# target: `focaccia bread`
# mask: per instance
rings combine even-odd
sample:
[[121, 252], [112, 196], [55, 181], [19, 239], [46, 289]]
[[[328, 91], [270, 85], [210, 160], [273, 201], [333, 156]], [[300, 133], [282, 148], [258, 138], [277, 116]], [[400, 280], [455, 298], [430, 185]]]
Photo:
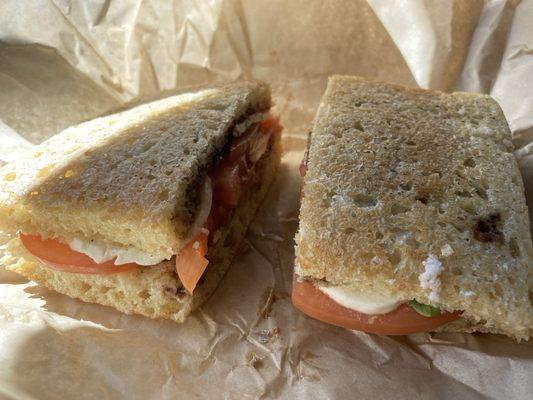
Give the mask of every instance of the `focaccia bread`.
[[316, 117], [312, 132], [296, 248], [296, 274], [300, 277], [333, 285], [347, 285], [361, 290], [398, 296], [407, 301], [414, 299], [447, 311], [463, 311], [461, 323], [449, 324], [451, 330], [478, 330], [509, 335], [519, 339], [528, 338], [533, 327], [533, 298], [532, 245], [522, 179], [514, 156], [510, 131], [499, 105], [490, 96], [466, 93], [445, 93], [372, 82], [356, 77], [331, 77]]
[[211, 87], [145, 104], [119, 113], [89, 121], [68, 129], [40, 145], [30, 156], [4, 167], [0, 179], [0, 230], [11, 231], [13, 226], [25, 232], [36, 232], [46, 237], [57, 235], [65, 237], [76, 235], [126, 246], [133, 246], [150, 253], [175, 254], [185, 238], [198, 208], [198, 181], [228, 143], [228, 131], [247, 116], [270, 109], [270, 89], [266, 84], [259, 82], [245, 82]]
[[7, 268], [58, 292], [83, 300], [113, 307], [122, 312], [182, 321], [211, 294], [230, 265], [249, 226], [275, 176], [281, 155], [281, 128], [277, 117], [269, 112], [271, 106], [270, 87], [256, 80], [197, 88], [192, 92], [163, 98], [71, 127], [38, 146], [15, 162], [0, 169], [0, 230], [13, 236], [0, 262]]

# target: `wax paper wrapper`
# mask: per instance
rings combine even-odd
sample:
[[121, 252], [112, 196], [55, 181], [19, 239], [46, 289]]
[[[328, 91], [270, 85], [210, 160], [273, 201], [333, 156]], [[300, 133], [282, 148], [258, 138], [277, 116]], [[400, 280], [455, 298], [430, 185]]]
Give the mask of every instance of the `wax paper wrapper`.
[[388, 1], [255, 0], [139, 1], [3, 0], [0, 4], [0, 159], [5, 163], [69, 125], [105, 113], [129, 101], [197, 84], [258, 77], [271, 83], [283, 124], [285, 153], [277, 179], [251, 227], [238, 257], [213, 296], [183, 324], [124, 315], [109, 308], [85, 303], [57, 294], [0, 269], [0, 397], [12, 399], [159, 399], [224, 398], [228, 399], [423, 398], [531, 398], [533, 391], [533, 342], [517, 343], [503, 336], [476, 334], [418, 334], [405, 337], [381, 337], [329, 326], [305, 317], [291, 306], [289, 295], [294, 252], [293, 238], [298, 222], [299, 175], [296, 168], [303, 155], [306, 135], [329, 74], [356, 74], [397, 83], [432, 88], [490, 93], [499, 101], [511, 125], [528, 197], [533, 195], [533, 80], [533, 1], [440, 1], [436, 0]]

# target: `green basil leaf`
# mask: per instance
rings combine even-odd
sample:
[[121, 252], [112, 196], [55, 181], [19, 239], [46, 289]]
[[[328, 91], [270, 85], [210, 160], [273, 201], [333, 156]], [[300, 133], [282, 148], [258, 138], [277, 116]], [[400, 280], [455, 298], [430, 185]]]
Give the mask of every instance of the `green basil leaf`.
[[409, 304], [416, 312], [426, 317], [432, 317], [440, 314], [441, 310], [437, 307], [433, 307], [433, 306], [420, 303], [419, 302], [415, 300], [410, 300]]

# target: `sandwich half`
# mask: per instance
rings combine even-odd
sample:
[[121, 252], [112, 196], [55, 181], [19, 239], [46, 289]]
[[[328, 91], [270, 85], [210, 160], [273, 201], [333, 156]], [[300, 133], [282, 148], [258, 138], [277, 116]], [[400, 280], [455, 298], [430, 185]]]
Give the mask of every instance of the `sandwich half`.
[[113, 307], [123, 312], [182, 321], [211, 294], [228, 268], [251, 221], [273, 179], [280, 160], [280, 125], [270, 112], [271, 100], [269, 87], [261, 82], [250, 81], [202, 88], [190, 93], [169, 97], [71, 127], [38, 146], [24, 157], [0, 169], [0, 229], [12, 236], [1, 262], [8, 268], [57, 292], [86, 301]]
[[517, 163], [512, 152], [511, 133], [499, 105], [490, 96], [466, 93], [443, 93], [367, 81], [358, 77], [336, 76], [330, 79], [314, 122], [307, 157], [301, 169], [305, 175], [296, 250], [292, 297], [295, 306], [312, 317], [335, 325], [374, 333], [391, 335], [430, 331], [472, 332], [477, 331], [504, 334], [519, 340], [529, 338], [533, 324], [533, 251], [523, 185]]

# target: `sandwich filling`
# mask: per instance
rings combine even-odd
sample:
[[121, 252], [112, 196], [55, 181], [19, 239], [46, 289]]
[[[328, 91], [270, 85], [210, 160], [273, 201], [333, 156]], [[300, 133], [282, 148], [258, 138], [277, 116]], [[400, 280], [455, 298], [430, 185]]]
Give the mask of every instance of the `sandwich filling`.
[[[259, 113], [249, 117], [243, 122], [235, 126], [231, 146], [207, 175], [203, 183], [200, 195], [200, 206], [185, 243], [175, 256], [176, 271], [184, 287], [192, 293], [210, 261], [206, 257], [210, 242], [217, 239], [215, 231], [226, 224], [230, 218], [232, 212], [251, 183], [255, 165], [266, 152], [272, 137], [281, 131], [278, 118], [269, 114]], [[19, 237], [26, 249], [49, 267], [66, 272], [96, 274], [106, 274], [124, 272], [144, 266], [154, 266], [174, 255], [149, 254], [132, 247], [113, 246], [102, 242], [88, 241], [78, 237], [67, 240], [59, 238], [43, 238], [39, 236], [20, 232]]]
[[[292, 290], [292, 301], [295, 307], [311, 317], [330, 324], [350, 329], [385, 335], [403, 335], [431, 331], [460, 317], [461, 312], [442, 312], [430, 306], [424, 306], [437, 311], [427, 313], [423, 311], [423, 305], [414, 301], [393, 301], [380, 296], [372, 296], [366, 301], [361, 299], [361, 294], [350, 294], [340, 289], [342, 295], [339, 295], [339, 289], [334, 289], [327, 292], [320, 289], [320, 284], [303, 279], [294, 274]], [[422, 306], [417, 308], [414, 304]]]
[[[343, 286], [334, 286], [323, 282], [306, 280], [298, 275], [301, 267], [295, 266], [291, 296], [293, 304], [304, 313], [318, 320], [334, 325], [350, 329], [360, 330], [366, 332], [387, 335], [404, 335], [414, 333], [431, 331], [443, 325], [460, 318], [462, 312], [441, 312], [438, 308], [419, 303], [415, 300], [407, 301], [403, 299], [378, 293], [363, 293], [352, 288]], [[307, 173], [308, 150], [310, 143], [309, 137], [308, 147], [300, 166], [300, 173], [302, 177]], [[303, 186], [300, 195], [304, 195]]]

